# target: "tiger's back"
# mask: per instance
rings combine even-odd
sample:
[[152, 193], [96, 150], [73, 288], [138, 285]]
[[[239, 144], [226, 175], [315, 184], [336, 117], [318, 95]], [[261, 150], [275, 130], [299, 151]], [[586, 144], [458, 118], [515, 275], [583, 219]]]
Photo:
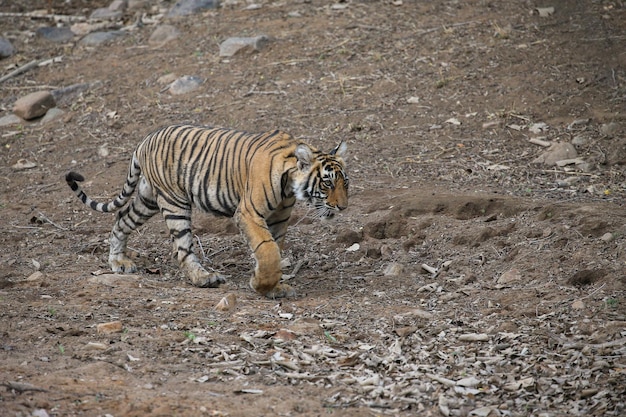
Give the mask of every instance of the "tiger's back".
[[[99, 212], [119, 211], [117, 220], [110, 234], [109, 264], [114, 272], [135, 272], [136, 266], [126, 253], [128, 236], [155, 214], [161, 212], [173, 238], [176, 256], [181, 268], [197, 287], [214, 287], [226, 281], [222, 275], [208, 272], [202, 267], [192, 248], [191, 210], [193, 206], [205, 212], [234, 217], [252, 252], [257, 263], [249, 285], [256, 291], [269, 297], [280, 297], [292, 295], [293, 291], [288, 285], [280, 283], [280, 253], [293, 207], [297, 199], [313, 203], [318, 217], [331, 217], [334, 213], [347, 207], [348, 178], [343, 158], [346, 148], [343, 142], [329, 153], [323, 153], [283, 132], [273, 131], [256, 134], [221, 128], [211, 128], [187, 125], [176, 125], [163, 128], [146, 136], [133, 153], [123, 189], [115, 199], [106, 203], [92, 201], [76, 183], [85, 180], [79, 173], [71, 172], [66, 175], [66, 182], [84, 204]], [[128, 203], [136, 189], [136, 197]]]
[[[282, 174], [296, 168], [296, 160], [294, 152], [299, 142], [287, 134], [277, 130], [260, 134], [251, 134], [246, 132], [222, 128], [208, 128], [186, 125], [166, 127], [147, 136], [137, 148], [135, 153], [141, 167], [141, 171], [157, 193], [161, 193], [181, 203], [186, 200], [205, 212], [232, 217], [247, 187], [263, 182], [265, 190], [271, 183], [272, 192], [267, 196], [276, 203], [279, 198], [270, 198], [278, 192], [278, 196], [283, 197], [281, 187]], [[261, 172], [268, 177], [258, 176]], [[250, 172], [256, 173], [251, 177]]]

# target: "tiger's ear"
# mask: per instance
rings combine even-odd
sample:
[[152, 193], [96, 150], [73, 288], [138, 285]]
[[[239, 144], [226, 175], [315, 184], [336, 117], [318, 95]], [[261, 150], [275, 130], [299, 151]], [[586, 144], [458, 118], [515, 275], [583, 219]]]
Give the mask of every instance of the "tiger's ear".
[[343, 158], [348, 155], [347, 154], [347, 145], [345, 141], [341, 141], [330, 153], [332, 155], [336, 155], [342, 158]]
[[297, 166], [299, 170], [305, 170], [309, 168], [312, 164], [314, 158], [313, 153], [310, 147], [305, 144], [299, 144], [295, 150], [295, 155], [297, 159]]

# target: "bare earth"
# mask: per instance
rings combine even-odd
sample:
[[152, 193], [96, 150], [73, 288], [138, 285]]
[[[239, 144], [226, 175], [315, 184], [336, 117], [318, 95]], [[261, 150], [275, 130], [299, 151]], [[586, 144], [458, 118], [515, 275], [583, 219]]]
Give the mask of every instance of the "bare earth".
[[[372, 415], [465, 416], [614, 416], [626, 414], [626, 211], [623, 204], [626, 191], [626, 5], [621, 1], [375, 1], [261, 0], [249, 11], [245, 1], [229, 1], [222, 8], [174, 20], [159, 20], [178, 27], [181, 37], [160, 47], [147, 44], [159, 13], [150, 7], [142, 10], [145, 23], [112, 42], [95, 48], [72, 42], [56, 44], [33, 34], [53, 20], [0, 17], [0, 32], [14, 43], [18, 53], [2, 61], [2, 75], [32, 60], [62, 56], [61, 62], [35, 68], [0, 84], [0, 116], [9, 115], [15, 100], [31, 92], [88, 83], [91, 87], [57, 104], [66, 114], [52, 123], [28, 122], [1, 128], [0, 201], [0, 415], [8, 416], [184, 416], [365, 416]], [[95, 213], [82, 206], [62, 180], [69, 169], [85, 174], [87, 193], [106, 201], [121, 189], [132, 150], [145, 134], [167, 123], [189, 122], [257, 131], [280, 128], [327, 150], [342, 140], [349, 142], [350, 208], [330, 221], [311, 220], [304, 205], [299, 206], [287, 239], [285, 272], [299, 296], [286, 300], [265, 300], [247, 287], [253, 259], [231, 220], [197, 214], [194, 229], [207, 266], [227, 274], [229, 283], [218, 289], [195, 289], [182, 277], [170, 255], [171, 245], [163, 220], [155, 218], [130, 239], [141, 271], [135, 276], [108, 275], [107, 238], [115, 216]], [[531, 163], [547, 149], [528, 140], [539, 137], [548, 142], [575, 142], [583, 165], [545, 166]], [[219, 44], [230, 36], [270, 36], [266, 49], [225, 59], [218, 56]], [[167, 74], [199, 76], [204, 81], [199, 91], [173, 97], [157, 79]], [[109, 1], [51, 1], [54, 14], [86, 16]], [[48, 6], [41, 0], [28, 9], [0, 0], [1, 12], [26, 12]], [[214, 308], [228, 294], [236, 296], [236, 307], [226, 313]], [[121, 332], [98, 332], [98, 324], [121, 321]], [[538, 16], [536, 6], [554, 6], [551, 16]], [[127, 11], [122, 25], [134, 24], [138, 12]], [[21, 159], [37, 165], [29, 170], [13, 167]], [[174, 2], [152, 1], [165, 12]]]

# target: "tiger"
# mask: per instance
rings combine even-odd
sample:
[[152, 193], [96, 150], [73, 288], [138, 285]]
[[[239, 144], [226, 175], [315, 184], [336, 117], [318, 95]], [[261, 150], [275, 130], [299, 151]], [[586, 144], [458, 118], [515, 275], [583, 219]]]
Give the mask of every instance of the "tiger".
[[79, 185], [85, 178], [79, 173], [70, 170], [64, 179], [83, 204], [98, 212], [117, 212], [117, 217], [109, 238], [110, 247], [108, 261], [113, 273], [134, 273], [138, 268], [126, 253], [129, 235], [158, 212], [163, 216], [174, 245], [174, 254], [183, 273], [196, 287], [217, 287], [226, 281], [222, 273], [206, 271], [194, 253], [191, 220], [192, 208], [220, 216], [232, 217], [252, 252], [255, 264], [249, 286], [258, 293], [269, 298], [293, 297], [296, 293], [290, 285], [281, 282], [281, 256], [290, 217], [296, 201], [303, 201], [310, 205], [315, 217], [326, 219], [347, 208], [349, 181], [346, 169], [347, 143], [342, 141], [328, 153], [321, 152], [312, 146], [280, 130], [252, 133], [228, 128], [180, 124], [163, 127], [147, 135], [134, 150], [122, 189], [114, 199], [105, 203], [92, 200]]

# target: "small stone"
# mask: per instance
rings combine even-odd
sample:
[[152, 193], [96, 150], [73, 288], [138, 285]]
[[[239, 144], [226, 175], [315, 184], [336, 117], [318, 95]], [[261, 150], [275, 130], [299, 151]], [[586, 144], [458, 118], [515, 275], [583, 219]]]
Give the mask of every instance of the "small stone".
[[213, 9], [219, 7], [219, 0], [179, 0], [170, 10], [167, 15], [168, 18], [184, 16], [197, 13], [207, 9]]
[[117, 38], [125, 35], [125, 33], [121, 31], [111, 31], [107, 32], [95, 32], [91, 33], [86, 36], [80, 41], [81, 45], [88, 46], [98, 46], [105, 43], [112, 41]]
[[230, 57], [241, 52], [257, 52], [266, 46], [269, 41], [268, 37], [264, 35], [253, 37], [237, 37], [229, 38], [220, 44], [220, 49], [219, 56], [224, 57]]
[[620, 128], [619, 124], [615, 122], [612, 122], [601, 125], [600, 129], [600, 133], [603, 135], [608, 136], [612, 136], [618, 132]]
[[40, 271], [36, 271], [26, 278], [26, 281], [31, 282], [41, 280], [44, 276], [44, 274]]
[[576, 310], [581, 310], [585, 308], [585, 303], [581, 300], [575, 300], [571, 305], [572, 308]]
[[613, 234], [609, 232], [608, 232], [601, 236], [600, 239], [601, 240], [607, 243], [613, 240], [614, 238]]
[[521, 272], [517, 269], [514, 268], [504, 273], [498, 278], [497, 283], [502, 285], [509, 284], [520, 281], [522, 276], [521, 277]]
[[103, 343], [95, 342], [88, 342], [86, 346], [84, 347], [88, 350], [105, 350], [109, 347]]
[[114, 322], [101, 323], [97, 325], [97, 333], [103, 334], [107, 334], [121, 332], [123, 327], [121, 321], [112, 321]]
[[15, 50], [11, 42], [4, 38], [0, 37], [0, 59], [6, 58], [11, 56], [14, 54]]
[[170, 94], [175, 95], [179, 95], [188, 93], [197, 89], [202, 84], [202, 80], [198, 77], [194, 76], [184, 76], [179, 78], [172, 83], [169, 88]]
[[59, 43], [63, 42], [67, 42], [73, 39], [75, 35], [71, 29], [67, 27], [44, 27], [37, 29], [36, 34], [49, 41]]
[[398, 276], [402, 274], [404, 268], [401, 264], [394, 262], [395, 263], [390, 263], [385, 269], [383, 273], [384, 276]]
[[274, 338], [276, 339], [280, 339], [286, 341], [288, 341], [296, 339], [297, 335], [292, 331], [287, 329], [280, 329], [275, 333]]
[[51, 108], [55, 107], [56, 103], [50, 91], [39, 91], [27, 95], [17, 100], [14, 105], [13, 109], [13, 113], [25, 120], [30, 120], [42, 116]]
[[16, 171], [20, 171], [30, 169], [37, 167], [37, 164], [31, 161], [24, 159], [19, 159], [16, 163], [12, 165], [12, 169]]
[[128, 6], [128, 0], [114, 0], [108, 7], [109, 10], [114, 11], [125, 11]]
[[554, 144], [550, 146], [550, 148], [534, 160], [531, 162], [534, 164], [542, 164], [548, 166], [554, 166], [559, 161], [573, 159], [578, 156], [577, 152], [574, 146], [570, 143], [564, 143], [560, 142]]
[[158, 84], [163, 85], [172, 84], [178, 77], [177, 75], [173, 73], [169, 73], [158, 78], [157, 81]]
[[123, 16], [123, 12], [119, 10], [112, 10], [109, 8], [98, 8], [93, 11], [90, 16], [90, 19], [95, 20], [116, 20]]
[[220, 302], [216, 305], [215, 309], [219, 311], [226, 312], [233, 310], [236, 306], [237, 302], [236, 295], [233, 293], [231, 293], [221, 299]]
[[23, 119], [14, 114], [10, 114], [0, 118], [0, 127], [8, 126], [16, 124], [22, 123]]
[[148, 43], [152, 45], [162, 45], [175, 39], [179, 37], [180, 33], [178, 29], [171, 25], [161, 25], [156, 28], [149, 38]]
[[56, 107], [49, 109], [48, 111], [41, 120], [41, 124], [45, 124], [61, 118], [62, 118], [65, 113], [66, 112]]

